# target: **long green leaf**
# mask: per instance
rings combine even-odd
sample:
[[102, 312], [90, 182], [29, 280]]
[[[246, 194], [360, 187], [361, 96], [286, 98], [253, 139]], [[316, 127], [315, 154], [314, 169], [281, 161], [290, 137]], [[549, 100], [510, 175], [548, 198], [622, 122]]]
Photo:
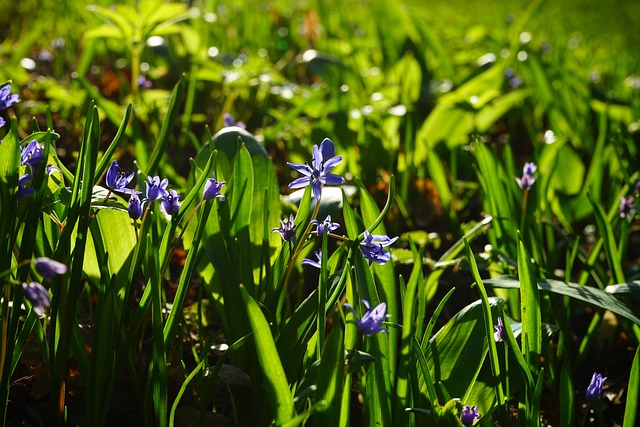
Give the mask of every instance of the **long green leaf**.
[[539, 365], [539, 359], [542, 347], [541, 324], [540, 299], [536, 282], [535, 274], [532, 263], [521, 236], [518, 236], [518, 267], [521, 295], [522, 340], [522, 347], [525, 359], [535, 371]]
[[314, 419], [314, 424], [328, 426], [334, 426], [338, 424], [340, 417], [344, 376], [345, 354], [343, 336], [343, 328], [339, 325], [335, 325], [329, 335], [322, 353], [318, 375], [317, 394], [317, 398], [319, 402], [324, 401], [323, 409], [316, 412]]
[[[632, 310], [620, 300], [608, 293], [599, 289], [591, 287], [579, 285], [575, 283], [546, 279], [538, 279], [537, 282], [538, 289], [555, 293], [561, 295], [565, 295], [597, 306], [613, 312], [634, 322], [635, 324], [640, 325], [640, 320]], [[512, 277], [504, 276], [496, 278], [485, 280], [485, 284], [497, 288], [520, 288], [520, 282]]]
[[638, 402], [640, 402], [640, 347], [638, 347], [635, 354], [631, 369], [627, 390], [627, 398], [625, 408], [625, 412], [623, 424], [623, 427], [631, 427], [636, 426], [636, 420], [638, 412]]
[[276, 424], [282, 424], [292, 419], [295, 414], [293, 400], [282, 364], [277, 351], [269, 325], [257, 302], [251, 297], [244, 286], [240, 284], [240, 293], [245, 306], [247, 316], [253, 335], [256, 347], [257, 357], [265, 384], [266, 392], [266, 398], [273, 413]]

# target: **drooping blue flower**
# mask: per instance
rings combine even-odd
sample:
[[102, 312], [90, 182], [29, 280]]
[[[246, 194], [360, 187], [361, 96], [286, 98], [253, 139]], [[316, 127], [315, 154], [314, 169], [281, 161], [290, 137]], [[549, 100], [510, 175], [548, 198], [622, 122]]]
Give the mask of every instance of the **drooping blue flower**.
[[11, 85], [8, 84], [0, 88], [0, 110], [6, 109], [20, 101], [20, 98], [18, 94], [11, 94]]
[[146, 199], [141, 201], [139, 197], [136, 193], [132, 193], [130, 197], [128, 205], [128, 213], [131, 219], [136, 220], [141, 219], [143, 212], [143, 205]]
[[313, 194], [316, 201], [320, 200], [323, 185], [340, 185], [344, 183], [344, 179], [339, 175], [328, 173], [339, 164], [342, 159], [342, 156], [335, 156], [335, 147], [333, 142], [326, 137], [319, 146], [315, 145], [313, 147], [312, 166], [307, 163], [303, 164], [296, 164], [289, 162], [286, 163], [294, 169], [304, 175], [304, 176], [295, 180], [289, 184], [289, 188], [294, 189], [303, 188], [310, 184], [312, 185]]
[[35, 189], [31, 187], [26, 187], [27, 183], [32, 180], [32, 176], [29, 174], [25, 174], [20, 176], [18, 182], [17, 198], [20, 199], [28, 196], [34, 194]]
[[146, 197], [149, 202], [152, 202], [162, 198], [168, 194], [167, 188], [168, 184], [167, 178], [161, 181], [159, 175], [154, 177], [148, 177], [146, 185]]
[[314, 252], [314, 254], [317, 259], [317, 261], [312, 259], [306, 258], [303, 259], [301, 263], [302, 265], [306, 265], [314, 267], [319, 269], [321, 268], [322, 250], [318, 250]]
[[214, 172], [212, 178], [208, 178], [204, 185], [203, 196], [203, 200], [208, 200], [213, 199], [219, 196], [223, 202], [226, 198], [225, 195], [219, 193], [223, 185], [226, 184], [226, 181], [218, 182]]
[[284, 220], [280, 220], [281, 224], [281, 228], [273, 228], [270, 232], [278, 232], [281, 236], [284, 241], [296, 244], [295, 227], [294, 222], [295, 218], [294, 218], [293, 214], [290, 214], [289, 219], [285, 218]]
[[476, 420], [480, 418], [481, 414], [478, 411], [478, 406], [471, 407], [464, 404], [462, 413], [460, 418], [462, 423], [466, 426], [470, 426], [474, 424]]
[[508, 340], [507, 339], [507, 334], [502, 320], [500, 316], [497, 319], [498, 325], [494, 325], [494, 339], [496, 342], [500, 342]]
[[22, 290], [25, 296], [32, 306], [34, 311], [41, 317], [45, 315], [46, 310], [50, 307], [50, 296], [48, 291], [40, 283], [34, 282], [27, 283], [22, 283]]
[[394, 243], [399, 237], [391, 238], [384, 235], [372, 235], [367, 231], [365, 229], [364, 235], [364, 239], [360, 244], [361, 251], [364, 257], [369, 260], [369, 265], [373, 262], [380, 264], [384, 264], [391, 259], [388, 251], [383, 248], [386, 247]]
[[44, 160], [44, 146], [39, 144], [36, 140], [33, 140], [22, 149], [21, 154], [21, 162], [22, 166], [27, 165], [30, 167], [31, 173], [33, 175], [38, 166], [40, 162]]
[[170, 215], [173, 215], [179, 211], [180, 205], [179, 196], [175, 190], [172, 189], [162, 198], [161, 205], [165, 212]]
[[352, 306], [346, 303], [343, 306], [352, 311], [356, 319], [357, 327], [360, 332], [365, 335], [370, 336], [380, 332], [389, 333], [387, 329], [382, 327], [382, 324], [385, 319], [392, 316], [386, 313], [386, 303], [382, 302], [372, 310], [369, 302], [363, 299], [362, 304], [366, 307], [366, 311], [362, 318], [358, 318], [356, 311]]
[[537, 179], [533, 176], [537, 169], [537, 166], [532, 162], [526, 162], [523, 168], [523, 174], [522, 178], [515, 178], [517, 182], [519, 187], [523, 190], [529, 190]]
[[63, 274], [67, 272], [67, 266], [64, 264], [46, 257], [38, 257], [33, 262], [34, 266], [37, 272], [43, 277], [44, 281], [50, 281], [55, 275], [59, 275]]
[[598, 401], [600, 398], [602, 393], [602, 389], [603, 385], [607, 378], [601, 375], [594, 372], [590, 383], [586, 390], [586, 400], [593, 403]]
[[634, 196], [628, 196], [627, 198], [620, 196], [619, 216], [622, 218], [626, 218], [628, 216], [633, 216], [636, 210], [634, 203]]
[[117, 161], [113, 161], [109, 167], [106, 176], [106, 186], [112, 191], [121, 193], [130, 194], [136, 193], [136, 190], [132, 189], [126, 187], [132, 180], [135, 174], [132, 172], [128, 174], [126, 172], [122, 171]]
[[310, 222], [315, 225], [316, 225], [317, 229], [316, 230], [318, 236], [323, 235], [325, 231], [330, 233], [339, 228], [341, 224], [332, 222], [331, 215], [328, 215], [324, 221], [319, 221], [315, 219]]

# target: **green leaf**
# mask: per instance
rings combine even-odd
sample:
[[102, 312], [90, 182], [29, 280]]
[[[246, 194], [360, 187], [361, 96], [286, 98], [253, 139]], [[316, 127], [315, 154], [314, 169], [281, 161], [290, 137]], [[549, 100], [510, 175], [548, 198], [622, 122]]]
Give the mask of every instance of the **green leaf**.
[[251, 297], [244, 286], [240, 285], [240, 291], [245, 307], [249, 324], [253, 333], [259, 365], [264, 376], [265, 390], [265, 396], [274, 415], [276, 424], [281, 424], [290, 420], [295, 415], [293, 401], [284, 370], [281, 363], [269, 325], [257, 302]]
[[345, 352], [343, 338], [343, 328], [339, 325], [335, 325], [330, 333], [323, 351], [318, 374], [317, 395], [317, 400], [320, 402], [324, 401], [324, 405], [322, 409], [317, 411], [314, 420], [314, 424], [328, 426], [337, 425], [340, 417], [340, 413], [342, 398], [342, 389], [344, 380], [345, 364]]
[[[630, 308], [621, 301], [604, 291], [593, 287], [583, 286], [574, 283], [551, 280], [537, 279], [537, 285], [539, 290], [547, 291], [566, 296], [583, 301], [613, 312], [632, 321], [640, 326], [640, 320]], [[511, 277], [506, 276], [498, 278], [485, 280], [485, 284], [497, 288], [519, 288], [520, 284], [517, 280]]]
[[522, 339], [522, 348], [525, 359], [533, 369], [534, 372], [539, 365], [539, 360], [542, 348], [540, 299], [536, 283], [534, 268], [523, 241], [519, 235], [518, 244], [518, 270], [520, 283], [521, 297]]
[[637, 411], [637, 406], [640, 399], [640, 347], [638, 347], [635, 354], [631, 369], [627, 390], [627, 398], [625, 408], [623, 427], [632, 427], [636, 425]]
[[562, 365], [560, 379], [560, 390], [559, 401], [563, 403], [561, 404], [559, 426], [562, 427], [571, 427], [574, 423], [575, 399], [575, 391], [571, 374], [570, 367], [565, 358]]
[[[485, 329], [482, 301], [478, 300], [464, 308], [443, 326], [429, 342], [426, 352], [427, 360], [431, 376], [434, 382], [442, 381], [451, 396], [465, 397], [472, 388], [487, 355], [489, 346]], [[497, 298], [488, 298], [493, 315], [497, 317], [498, 307], [503, 301]], [[480, 412], [485, 413], [491, 408], [483, 407], [481, 403], [476, 403], [480, 406]], [[426, 393], [426, 385], [421, 384], [421, 391]], [[483, 385], [493, 391], [492, 383]], [[464, 402], [469, 405], [475, 406], [476, 402]]]

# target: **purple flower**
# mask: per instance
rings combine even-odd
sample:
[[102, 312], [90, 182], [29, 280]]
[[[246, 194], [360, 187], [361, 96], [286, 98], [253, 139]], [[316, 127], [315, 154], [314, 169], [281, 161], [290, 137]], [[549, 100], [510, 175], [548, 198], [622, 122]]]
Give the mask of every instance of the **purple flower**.
[[384, 235], [372, 235], [367, 231], [365, 229], [364, 235], [364, 239], [360, 244], [361, 251], [364, 257], [369, 260], [369, 265], [373, 262], [380, 264], [384, 264], [391, 259], [388, 251], [383, 248], [390, 245], [396, 241], [398, 237], [392, 239]]
[[586, 400], [590, 402], [595, 402], [599, 400], [601, 396], [602, 392], [602, 387], [607, 378], [601, 375], [594, 372], [590, 383], [586, 390]]
[[223, 202], [226, 198], [225, 195], [219, 193], [222, 187], [227, 181], [217, 182], [215, 173], [213, 173], [213, 177], [208, 179], [205, 183], [204, 188], [203, 195], [203, 199], [208, 200], [213, 199], [219, 196]]
[[46, 288], [43, 287], [40, 283], [34, 282], [30, 282], [29, 284], [25, 283], [22, 284], [22, 289], [25, 296], [30, 302], [32, 306], [34, 311], [41, 317], [45, 315], [45, 311], [50, 307], [50, 296]]
[[340, 227], [340, 224], [331, 222], [331, 217], [329, 214], [325, 219], [325, 220], [321, 222], [315, 219], [311, 223], [317, 226], [317, 235], [320, 236], [324, 234], [325, 230], [330, 233]]
[[640, 195], [640, 179], [636, 181], [635, 187], [635, 191], [636, 195]]
[[14, 104], [20, 101], [19, 94], [11, 94], [11, 85], [8, 84], [0, 88], [0, 111], [8, 108]]
[[138, 87], [145, 89], [147, 89], [152, 88], [153, 84], [150, 80], [145, 77], [144, 75], [140, 74], [137, 79], [137, 83]]
[[634, 206], [634, 196], [628, 196], [627, 198], [620, 196], [619, 216], [622, 218], [626, 218], [628, 215], [633, 216], [637, 208]]
[[136, 190], [132, 189], [126, 187], [132, 180], [135, 174], [132, 172], [128, 174], [126, 172], [122, 171], [117, 161], [113, 161], [110, 166], [107, 172], [106, 177], [106, 185], [111, 191], [130, 194], [136, 193]]
[[172, 215], [178, 212], [180, 207], [179, 196], [175, 190], [171, 189], [162, 199], [161, 206], [167, 214]]
[[478, 406], [471, 407], [464, 404], [462, 413], [460, 418], [462, 423], [466, 426], [470, 426], [474, 424], [476, 420], [480, 418], [480, 413], [478, 413]]
[[498, 323], [498, 325], [494, 325], [494, 338], [496, 342], [506, 341], [507, 339], [507, 334], [502, 320], [499, 316], [497, 319]]
[[363, 299], [362, 302], [366, 307], [366, 311], [362, 318], [359, 318], [354, 308], [350, 305], [346, 303], [343, 306], [352, 311], [356, 318], [358, 330], [364, 335], [371, 336], [380, 332], [390, 332], [386, 329], [381, 327], [383, 321], [387, 318], [392, 316], [386, 314], [386, 303], [382, 302], [372, 310], [368, 301]]
[[159, 175], [154, 177], [148, 177], [146, 187], [146, 197], [149, 202], [152, 202], [161, 198], [165, 197], [168, 193], [167, 189], [168, 183], [168, 179], [160, 180]]
[[0, 118], [0, 128], [2, 128], [6, 123], [6, 122], [1, 116]]
[[26, 197], [33, 194], [35, 192], [34, 188], [30, 187], [26, 187], [27, 183], [32, 180], [32, 176], [29, 174], [25, 174], [19, 177], [18, 183], [18, 187], [17, 196], [18, 199]]
[[294, 217], [291, 213], [288, 219], [280, 220], [281, 224], [281, 228], [273, 228], [270, 232], [279, 232], [283, 240], [295, 244], [296, 242], [295, 232]]
[[229, 113], [225, 113], [223, 119], [223, 127], [227, 127], [236, 126], [241, 128], [245, 130], [246, 126], [243, 122], [239, 121], [236, 121], [234, 117], [230, 114]]
[[537, 169], [537, 166], [532, 162], [526, 162], [523, 168], [523, 174], [522, 178], [515, 178], [517, 182], [519, 187], [523, 190], [529, 190], [532, 186], [536, 180], [534, 176], [533, 176]]
[[21, 153], [21, 164], [29, 166], [33, 175], [40, 162], [44, 160], [44, 146], [39, 144], [36, 140], [32, 140], [27, 146], [25, 146]]
[[50, 281], [55, 275], [59, 275], [63, 274], [67, 272], [67, 266], [57, 261], [50, 259], [46, 257], [39, 257], [33, 261], [36, 271], [42, 276], [45, 281]]
[[142, 217], [143, 209], [143, 205], [146, 200], [141, 201], [137, 194], [133, 193], [130, 197], [128, 207], [128, 212], [131, 219], [136, 220], [140, 219]]
[[316, 202], [320, 200], [323, 185], [340, 185], [344, 183], [344, 178], [338, 175], [329, 173], [342, 160], [342, 156], [335, 156], [335, 147], [333, 142], [326, 137], [319, 146], [315, 145], [313, 147], [312, 167], [308, 163], [302, 164], [295, 164], [287, 161], [288, 165], [305, 176], [297, 179], [289, 184], [289, 188], [294, 189], [303, 188], [310, 184], [312, 185], [313, 192]]
[[308, 265], [319, 269], [321, 268], [321, 264], [322, 254], [321, 250], [318, 250], [314, 252], [314, 254], [317, 259], [317, 261], [311, 259], [305, 258], [302, 260], [301, 264], [304, 265]]

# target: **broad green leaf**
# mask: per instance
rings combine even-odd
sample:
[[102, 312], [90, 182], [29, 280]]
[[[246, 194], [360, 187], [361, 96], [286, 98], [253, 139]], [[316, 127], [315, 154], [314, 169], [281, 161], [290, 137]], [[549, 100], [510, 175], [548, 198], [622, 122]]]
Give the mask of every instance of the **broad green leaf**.
[[[537, 285], [539, 290], [547, 291], [566, 296], [583, 301], [613, 312], [632, 321], [640, 326], [640, 320], [632, 310], [624, 303], [610, 294], [602, 290], [595, 288], [586, 286], [582, 286], [575, 283], [544, 279], [537, 279]], [[520, 288], [519, 281], [511, 277], [505, 276], [497, 278], [485, 280], [484, 283], [495, 288]]]
[[258, 362], [263, 375], [265, 386], [265, 396], [273, 413], [276, 424], [281, 424], [290, 420], [295, 415], [293, 401], [284, 370], [281, 363], [269, 325], [257, 302], [251, 297], [244, 286], [240, 285], [240, 291], [255, 343]]
[[[478, 300], [463, 309], [441, 328], [429, 342], [426, 351], [427, 362], [431, 377], [434, 382], [442, 381], [451, 396], [461, 398], [467, 395], [473, 386], [485, 360], [489, 346], [484, 324], [482, 302]], [[492, 314], [497, 317], [498, 307], [503, 301], [497, 298], [489, 298]], [[421, 392], [427, 393], [426, 385], [421, 381]], [[480, 406], [480, 413], [486, 413], [490, 408]], [[483, 385], [493, 392], [492, 383]], [[474, 406], [477, 402], [465, 402], [465, 404]]]

